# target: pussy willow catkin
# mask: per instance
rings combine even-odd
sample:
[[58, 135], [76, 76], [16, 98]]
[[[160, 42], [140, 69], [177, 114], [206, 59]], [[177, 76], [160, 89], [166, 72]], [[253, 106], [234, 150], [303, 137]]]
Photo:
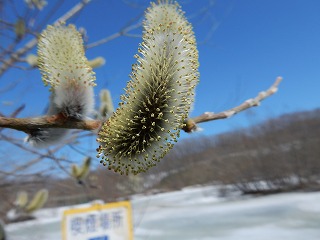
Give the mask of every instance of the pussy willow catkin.
[[[53, 115], [62, 113], [66, 117], [80, 120], [84, 119], [93, 111], [94, 105], [94, 94], [93, 89], [95, 77], [86, 57], [84, 52], [83, 41], [81, 35], [73, 25], [66, 25], [62, 23], [54, 26], [48, 26], [40, 35], [38, 43], [38, 53], [37, 64], [39, 67], [42, 75], [42, 79], [45, 85], [50, 85], [51, 89], [50, 103], [47, 115]], [[69, 129], [63, 129], [41, 128], [30, 132], [26, 138], [25, 141], [35, 147], [47, 147], [60, 142], [68, 133]]]
[[39, 67], [42, 75], [42, 79], [45, 85], [50, 85], [54, 95], [53, 101], [57, 107], [73, 117], [82, 118], [88, 114], [93, 110], [94, 102], [93, 86], [95, 86], [95, 75], [90, 66], [84, 52], [83, 41], [81, 35], [76, 29], [74, 25], [69, 25], [67, 26], [62, 23], [56, 26], [48, 26], [47, 29], [42, 32], [38, 45]]
[[53, 88], [55, 88], [59, 85], [63, 84], [74, 79], [75, 80], [82, 84], [94, 86], [94, 82], [95, 78], [92, 69], [89, 65], [84, 53], [83, 41], [80, 33], [76, 29], [74, 25], [66, 25], [62, 23], [60, 25], [54, 26], [49, 25], [41, 34], [38, 44], [39, 67], [42, 75], [42, 79], [45, 85], [49, 85]]
[[147, 9], [143, 26], [144, 30], [143, 41], [136, 56], [138, 62], [132, 67], [131, 79], [128, 83], [125, 94], [121, 96], [122, 101], [116, 111], [101, 128], [97, 140], [100, 144], [98, 151], [102, 163], [111, 169], [122, 174], [137, 173], [143, 172], [153, 166], [165, 156], [177, 140], [184, 121], [188, 116], [194, 97], [194, 90], [199, 78], [198, 67], [198, 53], [195, 39], [191, 24], [186, 19], [177, 3], [170, 1], [159, 1], [158, 4], [152, 3], [151, 7]]

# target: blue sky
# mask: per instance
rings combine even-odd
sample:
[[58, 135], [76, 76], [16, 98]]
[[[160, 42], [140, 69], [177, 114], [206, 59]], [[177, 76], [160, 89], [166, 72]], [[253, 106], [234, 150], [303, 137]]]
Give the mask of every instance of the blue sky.
[[[209, 8], [205, 9], [210, 3], [206, 0], [185, 0], [179, 1], [188, 18], [193, 25], [197, 40], [200, 58], [200, 83], [196, 90], [195, 108], [190, 116], [196, 116], [207, 111], [218, 112], [235, 106], [247, 99], [256, 96], [259, 91], [267, 89], [273, 82], [277, 76], [283, 76], [283, 80], [278, 93], [266, 99], [261, 106], [226, 120], [222, 120], [206, 123], [199, 125], [205, 130], [199, 134], [211, 135], [247, 126], [284, 113], [317, 108], [320, 104], [319, 84], [320, 74], [320, 0], [216, 0]], [[124, 1], [112, 0], [93, 0], [82, 13], [70, 21], [78, 27], [86, 28], [90, 43], [110, 35], [116, 32], [131, 21], [141, 16], [145, 7], [149, 5], [149, 1], [128, 0]], [[97, 84], [96, 92], [97, 96], [101, 88], [109, 88], [112, 92], [114, 104], [117, 104], [129, 77], [131, 66], [135, 61], [132, 55], [136, 54], [140, 38], [122, 37], [105, 44], [88, 50], [86, 55], [90, 59], [102, 55], [106, 60], [106, 64], [96, 70]], [[12, 106], [0, 105], [1, 111], [6, 113], [23, 103], [28, 105], [21, 116], [40, 116], [47, 103], [48, 91], [42, 84], [39, 71], [35, 70], [26, 72], [14, 69], [4, 75], [0, 82], [0, 89], [12, 81], [19, 80], [19, 86], [12, 91], [1, 95], [0, 100], [12, 102]], [[64, 3], [56, 15], [52, 17], [52, 21], [72, 6], [78, 1], [71, 0]], [[141, 27], [132, 33], [141, 34]], [[49, 1], [49, 7], [56, 1]]]

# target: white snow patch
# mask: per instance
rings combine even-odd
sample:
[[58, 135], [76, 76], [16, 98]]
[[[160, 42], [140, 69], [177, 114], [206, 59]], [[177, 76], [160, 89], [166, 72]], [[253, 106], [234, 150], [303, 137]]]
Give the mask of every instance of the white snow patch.
[[[218, 197], [218, 187], [194, 187], [175, 192], [144, 196], [133, 196], [132, 200], [135, 240], [158, 240], [162, 239], [171, 240], [181, 239], [188, 240], [238, 240], [257, 239], [262, 240], [279, 239], [302, 240], [300, 239], [316, 240], [320, 239], [320, 192], [306, 193], [286, 193], [261, 197], [235, 197], [231, 199]], [[86, 206], [91, 204], [84, 204], [74, 206], [51, 209], [42, 209], [35, 214], [37, 220], [12, 224], [5, 226], [10, 240], [34, 240], [38, 239], [55, 240], [61, 239], [61, 225], [62, 214], [65, 209]]]

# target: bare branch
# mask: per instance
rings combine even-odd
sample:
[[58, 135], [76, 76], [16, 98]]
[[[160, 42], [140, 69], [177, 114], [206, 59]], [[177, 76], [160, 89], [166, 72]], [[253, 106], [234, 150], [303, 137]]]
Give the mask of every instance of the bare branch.
[[[56, 149], [51, 150], [47, 150], [47, 153], [43, 153], [34, 148], [28, 147], [29, 146], [22, 144], [19, 140], [18, 142], [14, 139], [10, 137], [3, 135], [5, 134], [0, 134], [1, 139], [2, 139], [11, 144], [27, 152], [37, 155], [41, 158], [39, 161], [42, 159], [47, 158], [60, 161], [69, 162], [69, 160], [62, 158], [58, 158], [53, 156], [53, 154], [63, 147], [63, 145], [60, 145], [55, 148]], [[36, 161], [38, 160], [33, 160]], [[35, 165], [35, 162], [34, 163]]]
[[96, 47], [100, 45], [104, 44], [121, 36], [132, 36], [128, 33], [131, 31], [140, 27], [143, 24], [140, 22], [135, 24], [134, 24], [124, 28], [118, 32], [115, 33], [105, 38], [101, 39], [97, 41], [87, 45], [86, 48], [88, 49], [94, 47]]
[[[9, 128], [28, 133], [35, 129], [42, 128], [64, 128], [71, 129], [94, 130], [98, 130], [101, 126], [103, 122], [98, 120], [78, 120], [71, 118], [67, 118], [62, 114], [58, 114], [56, 115], [39, 117], [35, 118], [14, 118], [0, 117], [0, 128]], [[255, 98], [249, 99], [245, 101], [240, 105], [228, 110], [219, 113], [207, 112], [199, 116], [185, 120], [186, 126], [182, 128], [185, 132], [191, 132], [197, 128], [196, 124], [204, 122], [227, 118], [232, 116], [247, 109], [255, 106], [259, 106], [261, 101], [278, 91], [278, 86], [282, 80], [282, 77], [278, 77], [276, 80], [268, 90], [260, 92]]]
[[65, 22], [83, 9], [87, 4], [91, 2], [91, 0], [83, 0], [77, 4], [71, 9], [66, 13], [58, 19], [54, 22], [56, 23], [61, 21], [64, 22]]
[[74, 129], [91, 130], [95, 130], [100, 129], [101, 121], [95, 120], [78, 120], [69, 118], [65, 118], [62, 114], [57, 114], [59, 115], [46, 116], [34, 118], [14, 118], [0, 117], [0, 127], [5, 128], [9, 128], [28, 133], [32, 130], [40, 128], [61, 128]]
[[240, 105], [228, 110], [219, 113], [207, 112], [199, 116], [192, 118], [185, 120], [186, 126], [182, 129], [186, 132], [191, 132], [197, 128], [196, 124], [204, 122], [227, 118], [231, 117], [240, 112], [252, 107], [259, 106], [261, 101], [278, 91], [278, 86], [282, 80], [282, 77], [277, 77], [277, 78], [270, 88], [268, 90], [260, 92], [255, 98], [252, 98], [245, 101], [241, 104]]

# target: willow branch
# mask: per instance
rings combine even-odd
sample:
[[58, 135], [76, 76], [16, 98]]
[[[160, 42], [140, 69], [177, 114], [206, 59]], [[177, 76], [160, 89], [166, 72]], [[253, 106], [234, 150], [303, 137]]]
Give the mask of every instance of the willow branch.
[[78, 120], [64, 117], [60, 114], [56, 115], [31, 118], [16, 118], [0, 117], [0, 128], [8, 128], [13, 129], [27, 133], [29, 133], [33, 130], [41, 128], [61, 128], [74, 129], [91, 130], [95, 130], [100, 129], [101, 121], [95, 120]]
[[[57, 128], [76, 129], [87, 130], [91, 131], [98, 130], [101, 126], [103, 122], [98, 120], [78, 120], [64, 117], [63, 114], [58, 114], [56, 115], [39, 117], [35, 118], [28, 118], [0, 117], [0, 128], [9, 128], [24, 132], [29, 133], [36, 129], [43, 128]], [[248, 99], [238, 106], [225, 111], [219, 113], [207, 112], [199, 116], [192, 118], [190, 118], [185, 121], [186, 125], [181, 129], [187, 132], [191, 132], [197, 128], [197, 124], [204, 122], [228, 118], [236, 114], [252, 107], [259, 106], [261, 101], [278, 91], [278, 86], [282, 80], [282, 77], [278, 77], [271, 87], [265, 91], [260, 92], [255, 98]]]
[[261, 102], [261, 101], [277, 92], [278, 88], [278, 86], [282, 80], [282, 77], [277, 77], [277, 78], [270, 88], [265, 91], [260, 92], [255, 98], [252, 98], [245, 101], [241, 104], [240, 105], [230, 109], [219, 113], [207, 112], [206, 112], [199, 116], [187, 119], [185, 122], [186, 124], [184, 128], [182, 129], [186, 132], [190, 132], [194, 131], [197, 127], [198, 122], [199, 123], [206, 122], [215, 120], [229, 118], [237, 114], [238, 113], [248, 109], [252, 107], [259, 106]]

